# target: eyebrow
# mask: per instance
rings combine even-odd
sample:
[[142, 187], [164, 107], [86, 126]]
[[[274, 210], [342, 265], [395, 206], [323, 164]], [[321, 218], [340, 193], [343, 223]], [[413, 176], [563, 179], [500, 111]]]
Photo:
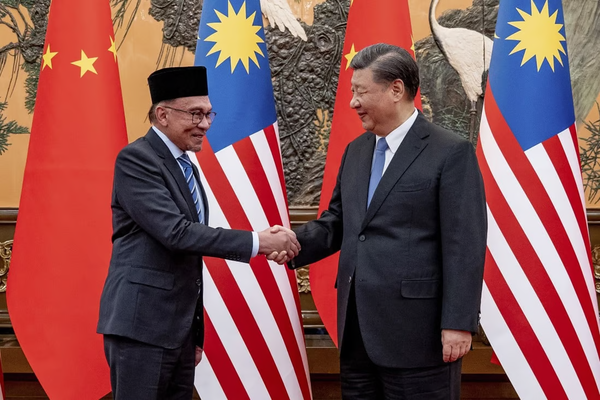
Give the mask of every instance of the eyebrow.
[[193, 107], [187, 110], [187, 111], [192, 112], [200, 112], [207, 113], [212, 111], [212, 106], [205, 111], [205, 108], [201, 107]]

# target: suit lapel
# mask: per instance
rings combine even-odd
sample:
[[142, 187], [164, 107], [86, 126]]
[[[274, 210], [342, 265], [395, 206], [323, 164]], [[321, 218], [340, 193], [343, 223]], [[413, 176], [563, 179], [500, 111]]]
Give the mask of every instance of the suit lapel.
[[[177, 160], [173, 156], [161, 138], [156, 134], [151, 127], [146, 136], [146, 138], [154, 149], [158, 156], [162, 158], [165, 166], [172, 176], [180, 190], [180, 191], [188, 206], [193, 220], [197, 222], [198, 221], [198, 217], [191, 193], [180, 166]], [[195, 173], [197, 172], [194, 168]]]
[[358, 162], [355, 168], [357, 168], [356, 179], [354, 182], [354, 188], [353, 192], [357, 194], [357, 203], [358, 208], [355, 212], [363, 219], [365, 216], [367, 209], [368, 190], [375, 143], [376, 134], [369, 133], [364, 144], [360, 146], [360, 153], [358, 158]]
[[[381, 206], [392, 189], [408, 168], [428, 144], [427, 139], [429, 135], [426, 128], [427, 122], [420, 113], [415, 122], [402, 142], [384, 173], [375, 191], [362, 225], [361, 230], [365, 228]], [[368, 188], [368, 178], [365, 186]], [[370, 172], [370, 165], [367, 170]]]

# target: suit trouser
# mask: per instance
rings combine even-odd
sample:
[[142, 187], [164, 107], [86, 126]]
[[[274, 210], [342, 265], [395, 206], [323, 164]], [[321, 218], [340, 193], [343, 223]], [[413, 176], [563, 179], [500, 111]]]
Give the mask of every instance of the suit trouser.
[[191, 333], [183, 346], [175, 349], [168, 349], [144, 343], [120, 336], [110, 335], [104, 335], [105, 354], [110, 368], [110, 374], [114, 400], [171, 400], [180, 399], [191, 400], [193, 396], [193, 387], [195, 368], [195, 348]]
[[355, 298], [354, 287], [352, 287], [349, 298], [345, 329], [340, 357], [342, 400], [458, 400], [460, 396], [461, 368], [462, 360], [431, 367], [417, 368], [393, 368], [379, 366], [372, 362], [367, 353], [363, 341], [359, 326]]

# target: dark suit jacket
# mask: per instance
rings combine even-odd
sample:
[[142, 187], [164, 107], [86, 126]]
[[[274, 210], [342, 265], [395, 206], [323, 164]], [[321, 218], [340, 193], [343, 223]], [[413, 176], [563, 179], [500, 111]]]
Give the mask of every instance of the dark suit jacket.
[[[113, 226], [113, 251], [108, 273], [101, 299], [98, 333], [118, 335], [166, 348], [180, 347], [192, 328], [196, 345], [203, 346], [202, 255], [224, 258], [240, 261], [249, 261], [252, 249], [252, 233], [244, 231], [211, 228], [199, 222], [190, 191], [178, 163], [160, 137], [151, 128], [146, 136], [125, 147], [117, 157], [112, 198]], [[208, 205], [204, 195], [206, 217], [208, 221]], [[198, 172], [194, 166], [194, 171], [199, 182]]]
[[473, 146], [456, 134], [431, 124], [420, 114], [388, 165], [367, 211], [367, 192], [376, 136], [368, 131], [349, 144], [343, 156], [336, 184], [329, 207], [318, 220], [307, 223], [296, 231], [302, 248], [294, 263], [294, 268], [314, 262], [341, 250], [337, 278], [338, 300], [338, 330], [340, 349], [343, 349], [344, 328], [350, 288], [354, 283], [358, 318], [366, 350], [373, 362], [379, 365], [400, 368], [432, 366], [442, 364], [441, 329], [455, 329], [475, 332], [477, 328], [486, 246], [487, 220], [483, 184]]

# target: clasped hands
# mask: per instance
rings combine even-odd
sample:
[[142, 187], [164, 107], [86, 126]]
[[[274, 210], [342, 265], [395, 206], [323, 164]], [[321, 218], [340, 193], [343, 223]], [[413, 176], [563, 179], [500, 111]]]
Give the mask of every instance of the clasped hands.
[[301, 248], [294, 232], [289, 229], [279, 225], [275, 225], [258, 233], [259, 239], [259, 254], [263, 254], [267, 256], [267, 259], [277, 262], [279, 265], [286, 263], [297, 255]]

